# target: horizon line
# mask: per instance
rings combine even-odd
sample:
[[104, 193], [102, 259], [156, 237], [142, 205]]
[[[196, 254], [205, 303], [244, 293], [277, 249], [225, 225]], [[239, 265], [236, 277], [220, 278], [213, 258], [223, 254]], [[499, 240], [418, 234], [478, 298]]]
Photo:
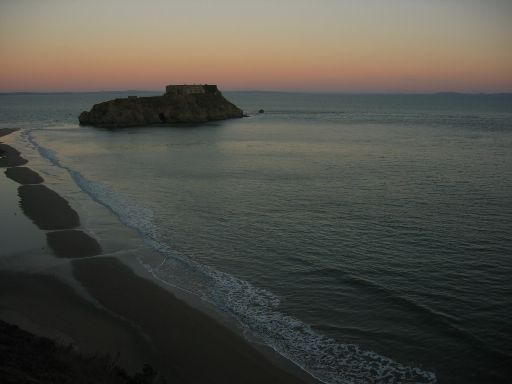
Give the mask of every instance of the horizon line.
[[[357, 95], [512, 95], [512, 90], [508, 91], [451, 91], [447, 90], [441, 91], [407, 91], [385, 90], [381, 91], [377, 90], [372, 91], [340, 90], [284, 90], [234, 89], [221, 90], [221, 92], [256, 93], [271, 93], [302, 94], [334, 94]], [[0, 91], [0, 95], [31, 94], [37, 95], [50, 94], [72, 94], [95, 93], [162, 93], [162, 90], [142, 89], [127, 89], [125, 90], [92, 90], [86, 91], [80, 90], [66, 91], [62, 90], [48, 91]]]

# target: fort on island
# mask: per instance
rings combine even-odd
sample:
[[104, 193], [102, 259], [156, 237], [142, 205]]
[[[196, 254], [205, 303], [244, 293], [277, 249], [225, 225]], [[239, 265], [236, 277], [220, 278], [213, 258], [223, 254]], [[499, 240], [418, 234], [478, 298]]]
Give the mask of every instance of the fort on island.
[[166, 95], [180, 95], [201, 94], [210, 93], [214, 94], [218, 92], [218, 89], [216, 85], [210, 85], [206, 84], [202, 85], [189, 85], [183, 84], [185, 85], [166, 85]]
[[197, 123], [243, 117], [243, 111], [223, 97], [217, 86], [208, 84], [200, 85], [183, 85], [166, 85], [165, 94], [161, 96], [142, 97], [130, 96], [107, 101], [94, 105], [91, 110], [82, 112], [79, 117], [80, 125], [90, 125], [100, 127], [118, 127], [141, 126], [159, 124], [190, 123]]

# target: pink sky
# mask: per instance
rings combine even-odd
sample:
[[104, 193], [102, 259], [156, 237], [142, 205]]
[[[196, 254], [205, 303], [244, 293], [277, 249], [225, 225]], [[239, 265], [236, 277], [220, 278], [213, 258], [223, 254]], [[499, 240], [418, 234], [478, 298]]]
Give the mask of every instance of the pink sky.
[[441, 91], [512, 92], [512, 4], [505, 0], [478, 1], [474, 0], [392, 0], [388, 1], [282, 0], [252, 2], [239, 0], [139, 1], [134, 0], [46, 1], [0, 1], [0, 91], [64, 91], [130, 89], [162, 89], [167, 83], [215, 83], [224, 89], [327, 91], [379, 91], [422, 92]]

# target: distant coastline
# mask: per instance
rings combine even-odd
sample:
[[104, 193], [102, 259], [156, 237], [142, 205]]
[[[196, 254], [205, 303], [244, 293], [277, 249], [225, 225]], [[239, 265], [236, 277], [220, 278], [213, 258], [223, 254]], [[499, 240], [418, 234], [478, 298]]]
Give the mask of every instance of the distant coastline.
[[[412, 92], [390, 91], [375, 92], [355, 91], [319, 91], [267, 90], [234, 90], [226, 89], [224, 93], [260, 93], [283, 94], [316, 94], [327, 95], [331, 94], [336, 95], [348, 95], [352, 96], [363, 95], [369, 96], [373, 95], [422, 96], [503, 96], [508, 97], [512, 96], [512, 91], [508, 92], [468, 92], [446, 91], [422, 92]], [[47, 95], [86, 94], [123, 94], [127, 93], [138, 94], [157, 95], [162, 92], [158, 90], [146, 90], [128, 89], [126, 90], [104, 90], [70, 91], [6, 91], [0, 92], [0, 95]]]

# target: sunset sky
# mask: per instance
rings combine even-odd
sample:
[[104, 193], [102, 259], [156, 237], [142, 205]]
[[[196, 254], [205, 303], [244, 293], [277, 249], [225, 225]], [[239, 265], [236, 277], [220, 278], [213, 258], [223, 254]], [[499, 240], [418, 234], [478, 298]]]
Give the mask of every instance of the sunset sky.
[[168, 83], [215, 83], [225, 90], [258, 90], [368, 92], [420, 92], [443, 91], [493, 92], [512, 91], [512, 0], [364, 0], [354, 1], [332, 0], [192, 0], [184, 1], [162, 0], [0, 0], [0, 91], [60, 91], [140, 89], [161, 90]]

